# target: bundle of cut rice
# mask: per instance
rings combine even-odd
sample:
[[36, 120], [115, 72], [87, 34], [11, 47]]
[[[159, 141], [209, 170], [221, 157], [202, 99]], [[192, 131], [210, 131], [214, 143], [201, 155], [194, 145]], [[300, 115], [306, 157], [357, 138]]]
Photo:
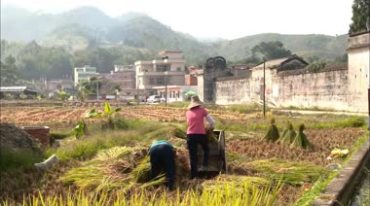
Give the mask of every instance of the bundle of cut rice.
[[291, 144], [292, 147], [297, 146], [295, 147], [300, 147], [306, 149], [312, 149], [313, 147], [313, 145], [308, 141], [307, 137], [303, 132], [303, 131], [305, 128], [304, 124], [301, 124], [299, 127], [299, 131], [298, 133]]
[[144, 157], [139, 163], [133, 170], [131, 174], [132, 174], [136, 182], [141, 183], [147, 182], [150, 181], [151, 177], [151, 169], [150, 160], [149, 156]]
[[183, 130], [177, 127], [175, 129], [174, 127], [173, 134], [174, 136], [182, 139], [186, 139], [187, 137], [186, 132]]
[[291, 144], [296, 136], [297, 134], [294, 130], [292, 123], [289, 121], [288, 120], [287, 126], [284, 130], [280, 139], [278, 140], [281, 142]]
[[214, 134], [213, 129], [206, 129], [206, 134], [208, 138], [209, 142], [217, 142], [217, 139], [215, 135]]
[[279, 139], [279, 132], [275, 124], [275, 120], [273, 117], [271, 120], [271, 124], [266, 135], [265, 134], [265, 138], [266, 140], [274, 142]]

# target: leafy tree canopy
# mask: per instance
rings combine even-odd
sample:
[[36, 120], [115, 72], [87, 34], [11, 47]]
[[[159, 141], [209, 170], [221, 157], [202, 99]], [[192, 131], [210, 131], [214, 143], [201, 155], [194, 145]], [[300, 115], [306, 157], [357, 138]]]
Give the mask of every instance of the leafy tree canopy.
[[366, 31], [367, 28], [366, 27], [367, 21], [370, 21], [369, 19], [370, 13], [370, 1], [368, 0], [354, 0], [354, 2], [352, 6], [352, 11], [353, 15], [352, 18], [352, 22], [350, 26], [350, 33], [354, 33], [364, 31]]
[[16, 61], [14, 57], [12, 56], [7, 56], [4, 61], [4, 63], [2, 62], [0, 62], [0, 70], [1, 76], [0, 74], [1, 80], [0, 78], [1, 86], [12, 86], [16, 85], [18, 78], [18, 70], [15, 64]]
[[267, 59], [273, 59], [285, 57], [291, 55], [291, 51], [284, 48], [284, 46], [282, 42], [278, 41], [272, 41], [270, 42], [262, 42], [252, 48], [252, 56], [251, 60], [255, 61], [256, 59], [257, 61], [256, 56], [261, 56]]

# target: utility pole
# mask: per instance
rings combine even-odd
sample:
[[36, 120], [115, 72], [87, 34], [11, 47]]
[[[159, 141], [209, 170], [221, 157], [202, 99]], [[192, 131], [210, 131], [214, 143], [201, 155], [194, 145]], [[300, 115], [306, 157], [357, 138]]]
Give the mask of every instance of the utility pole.
[[96, 99], [99, 100], [99, 85], [98, 87], [99, 82], [97, 80], [96, 83]]
[[165, 105], [167, 106], [168, 99], [167, 95], [168, 97], [168, 71], [167, 71], [163, 74], [165, 74]]
[[140, 98], [139, 91], [140, 79], [138, 79], [138, 83], [136, 87], [137, 99], [137, 104], [140, 104]]
[[263, 60], [264, 61], [263, 64], [263, 115], [265, 119], [266, 113], [266, 101], [265, 103], [266, 99], [265, 97], [266, 93], [266, 82], [265, 67], [265, 63], [266, 61], [264, 57]]
[[[369, 71], [368, 75], [369, 79], [368, 90], [368, 131], [370, 131], [370, 68], [368, 68], [368, 73]], [[370, 17], [367, 17], [366, 27], [368, 32], [370, 32]], [[368, 48], [370, 52], [370, 44], [368, 47]], [[370, 132], [369, 135], [370, 137]]]

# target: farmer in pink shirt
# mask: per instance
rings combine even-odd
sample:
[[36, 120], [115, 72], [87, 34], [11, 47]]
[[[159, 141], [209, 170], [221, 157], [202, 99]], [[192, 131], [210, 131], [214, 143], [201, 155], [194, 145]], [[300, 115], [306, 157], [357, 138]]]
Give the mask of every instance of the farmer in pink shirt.
[[202, 102], [200, 101], [198, 96], [192, 96], [191, 101], [189, 105], [186, 113], [187, 125], [188, 125], [187, 132], [187, 144], [189, 152], [190, 159], [191, 173], [191, 178], [194, 178], [198, 176], [197, 163], [198, 163], [197, 148], [198, 143], [202, 146], [204, 153], [203, 163], [203, 167], [208, 167], [208, 156], [209, 152], [208, 143], [208, 138], [206, 132], [204, 121], [205, 119], [208, 121], [210, 129], [213, 130], [215, 123], [214, 119], [209, 115], [207, 110], [202, 106]]

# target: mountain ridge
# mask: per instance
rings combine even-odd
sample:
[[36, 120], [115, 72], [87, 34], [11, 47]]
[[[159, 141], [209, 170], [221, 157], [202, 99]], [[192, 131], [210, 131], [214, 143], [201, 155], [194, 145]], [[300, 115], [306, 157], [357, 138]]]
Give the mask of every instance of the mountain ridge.
[[333, 59], [344, 54], [347, 41], [347, 35], [333, 36], [318, 34], [286, 34], [272, 33], [256, 34], [230, 40], [223, 40], [204, 42], [188, 34], [174, 31], [168, 26], [144, 14], [138, 13], [129, 13], [114, 18], [107, 15], [96, 7], [80, 7], [75, 9], [58, 14], [38, 14], [23, 11], [21, 14], [15, 14], [2, 8], [1, 23], [1, 38], [11, 41], [22, 41], [29, 42], [35, 40], [45, 46], [60, 46], [68, 49], [74, 51], [88, 48], [92, 43], [97, 46], [108, 45], [122, 45], [134, 48], [143, 49], [148, 49], [154, 52], [165, 49], [178, 50], [183, 50], [188, 62], [195, 64], [200, 63], [210, 56], [221, 55], [231, 61], [241, 61], [251, 55], [251, 49], [260, 42], [277, 41], [281, 41], [285, 47], [295, 53], [304, 57], [311, 57], [315, 56], [329, 59]]

